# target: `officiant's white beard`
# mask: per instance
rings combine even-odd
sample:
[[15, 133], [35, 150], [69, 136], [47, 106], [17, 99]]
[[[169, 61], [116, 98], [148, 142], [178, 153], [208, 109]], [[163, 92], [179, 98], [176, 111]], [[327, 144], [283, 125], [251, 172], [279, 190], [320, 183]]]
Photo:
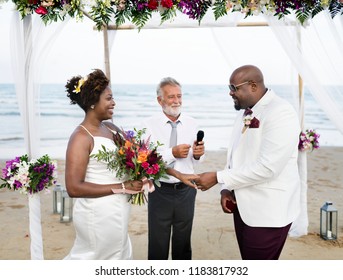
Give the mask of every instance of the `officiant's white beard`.
[[176, 107], [170, 106], [164, 106], [163, 108], [163, 112], [166, 114], [176, 118], [177, 117], [180, 115], [181, 111], [181, 105], [180, 105]]

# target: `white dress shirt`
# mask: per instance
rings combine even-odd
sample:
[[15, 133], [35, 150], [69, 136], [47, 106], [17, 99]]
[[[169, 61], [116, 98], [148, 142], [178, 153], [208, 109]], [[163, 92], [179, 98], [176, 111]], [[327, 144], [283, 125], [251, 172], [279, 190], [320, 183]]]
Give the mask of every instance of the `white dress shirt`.
[[[194, 174], [194, 165], [201, 160], [194, 160], [193, 154], [192, 147], [190, 149], [187, 158], [180, 158], [176, 159], [172, 153], [172, 147], [169, 147], [170, 136], [172, 127], [168, 121], [170, 121], [164, 113], [160, 111], [160, 113], [149, 118], [143, 121], [142, 128], [147, 128], [145, 138], [148, 138], [150, 135], [150, 141], [155, 143], [159, 142], [163, 145], [158, 148], [158, 152], [162, 155], [163, 160], [168, 164], [175, 162], [174, 168], [179, 171], [186, 174]], [[188, 144], [192, 146], [196, 138], [198, 127], [197, 123], [194, 118], [187, 116], [182, 113], [178, 119], [179, 123], [177, 126], [177, 144]], [[168, 176], [170, 179], [164, 179], [160, 180], [162, 181], [170, 183], [175, 183], [179, 181], [179, 180], [172, 176]], [[202, 155], [201, 159], [204, 157]]]

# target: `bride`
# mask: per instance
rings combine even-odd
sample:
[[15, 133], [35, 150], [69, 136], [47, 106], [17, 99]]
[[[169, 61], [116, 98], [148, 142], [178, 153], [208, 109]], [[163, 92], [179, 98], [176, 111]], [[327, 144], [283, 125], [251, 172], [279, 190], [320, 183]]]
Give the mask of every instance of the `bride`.
[[[65, 178], [67, 191], [70, 197], [76, 198], [73, 211], [74, 215], [74, 225], [76, 233], [76, 239], [70, 252], [64, 259], [90, 259], [94, 260], [115, 259], [132, 259], [132, 250], [128, 232], [128, 225], [130, 210], [129, 196], [128, 191], [141, 192], [143, 183], [139, 181], [123, 181], [117, 178], [115, 173], [108, 170], [106, 162], [99, 162], [90, 156], [98, 151], [102, 145], [109, 149], [116, 149], [113, 140], [113, 131], [118, 129], [113, 123], [104, 121], [112, 118], [115, 105], [107, 76], [100, 70], [95, 70], [86, 77], [77, 76], [70, 79], [66, 84], [67, 94], [73, 104], [79, 105], [85, 112], [84, 120], [74, 131], [69, 140], [66, 155]], [[118, 194], [113, 194], [114, 190], [123, 190]]]

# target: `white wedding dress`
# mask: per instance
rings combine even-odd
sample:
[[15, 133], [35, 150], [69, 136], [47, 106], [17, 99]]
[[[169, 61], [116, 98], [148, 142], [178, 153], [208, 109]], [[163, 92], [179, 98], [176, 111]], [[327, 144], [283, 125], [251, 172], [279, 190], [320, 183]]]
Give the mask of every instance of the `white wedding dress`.
[[[73, 246], [70, 252], [64, 259], [69, 260], [75, 259], [80, 260], [98, 260], [121, 259], [123, 260], [132, 259], [132, 248], [128, 232], [128, 224], [131, 204], [128, 201], [130, 196], [126, 194], [114, 194], [98, 198], [76, 198], [73, 210], [73, 221], [76, 233], [76, 238]], [[100, 184], [119, 183], [123, 181], [117, 178], [115, 173], [110, 172], [105, 162], [98, 162], [95, 158], [90, 158], [87, 169], [85, 181]], [[94, 137], [86, 130], [94, 138], [94, 147], [91, 154], [96, 154], [103, 144], [108, 149], [114, 149], [115, 146], [112, 140], [102, 137]]]

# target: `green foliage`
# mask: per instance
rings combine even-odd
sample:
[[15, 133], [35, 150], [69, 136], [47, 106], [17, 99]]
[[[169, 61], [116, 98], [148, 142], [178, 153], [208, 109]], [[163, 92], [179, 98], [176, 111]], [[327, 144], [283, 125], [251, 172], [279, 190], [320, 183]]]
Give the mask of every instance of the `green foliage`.
[[306, 10], [302, 11], [301, 10], [297, 10], [295, 13], [296, 17], [302, 25], [305, 21], [311, 17], [311, 12], [310, 10]]
[[176, 9], [174, 8], [170, 9], [167, 9], [163, 11], [160, 15], [161, 15], [161, 25], [164, 21], [165, 22], [174, 18], [175, 16], [176, 18]]
[[332, 19], [333, 18], [337, 15], [343, 15], [343, 3], [337, 2], [339, 1], [331, 1], [329, 7], [329, 11], [331, 15]]
[[202, 1], [200, 5], [199, 4], [200, 12], [197, 19], [198, 19], [199, 23], [199, 25], [202, 19], [205, 15], [208, 10], [212, 5], [212, 1]]
[[131, 14], [130, 10], [129, 10], [123, 9], [125, 10], [118, 10], [116, 11], [114, 16], [115, 20], [115, 25], [118, 26], [119, 26], [125, 23], [127, 21], [125, 20], [130, 20], [130, 16]]
[[98, 0], [97, 3], [98, 5], [92, 7], [90, 14], [94, 21], [98, 30], [101, 30], [104, 25], [108, 25], [110, 21], [111, 17], [111, 14], [115, 12], [114, 11], [111, 5], [107, 5], [106, 2], [104, 2], [100, 0]]
[[214, 11], [215, 20], [226, 15], [227, 15], [227, 11], [226, 6], [227, 0], [216, 0], [213, 5], [213, 13]]
[[321, 6], [319, 4], [317, 7], [316, 5], [312, 11], [311, 16], [312, 18], [318, 14], [325, 9]]
[[131, 20], [133, 24], [137, 26], [139, 30], [141, 29], [152, 16], [152, 11], [148, 9], [145, 9], [144, 12], [135, 10], [131, 12]]

